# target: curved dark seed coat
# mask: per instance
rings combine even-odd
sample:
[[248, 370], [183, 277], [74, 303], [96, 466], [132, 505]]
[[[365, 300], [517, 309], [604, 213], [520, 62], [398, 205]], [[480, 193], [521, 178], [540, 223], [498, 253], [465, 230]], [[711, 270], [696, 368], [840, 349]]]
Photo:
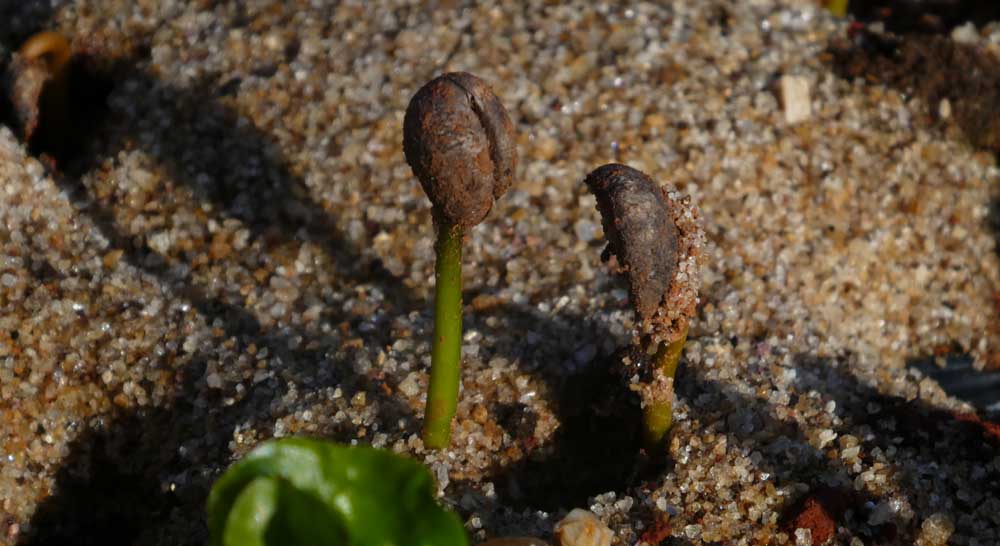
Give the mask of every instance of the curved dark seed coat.
[[470, 227], [480, 223], [491, 209], [494, 201], [506, 192], [511, 185], [516, 168], [517, 158], [513, 124], [502, 104], [485, 82], [468, 73], [449, 73], [438, 77], [423, 86], [411, 99], [404, 118], [404, 152], [407, 160], [433, 205], [435, 220], [450, 225]]
[[622, 266], [630, 287], [630, 299], [638, 314], [644, 319], [653, 315], [669, 288], [677, 269], [678, 241], [678, 230], [671, 218], [663, 192], [647, 175], [633, 168], [619, 164], [608, 164], [593, 170], [584, 181], [596, 198], [608, 244], [606, 251], [615, 255]]

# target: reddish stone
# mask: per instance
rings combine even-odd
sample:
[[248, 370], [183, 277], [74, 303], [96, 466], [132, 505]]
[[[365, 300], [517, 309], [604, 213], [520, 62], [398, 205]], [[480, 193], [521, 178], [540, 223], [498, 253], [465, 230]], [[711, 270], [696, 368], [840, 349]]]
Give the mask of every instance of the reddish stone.
[[789, 527], [793, 529], [805, 528], [810, 530], [814, 544], [823, 544], [833, 536], [836, 530], [836, 522], [819, 501], [811, 497], [806, 499], [803, 509], [792, 521]]
[[657, 545], [669, 538], [671, 533], [671, 528], [668, 519], [664, 514], [654, 519], [647, 530], [642, 533], [639, 539], [639, 543], [645, 543], [651, 545]]
[[994, 441], [1000, 441], [1000, 424], [984, 420], [974, 413], [953, 413], [955, 420], [964, 423], [968, 423], [973, 425], [981, 431], [984, 437]]
[[835, 535], [838, 522], [842, 519], [851, 499], [850, 493], [837, 489], [824, 487], [818, 489], [795, 504], [786, 513], [784, 526], [789, 534], [793, 534], [797, 528], [808, 528], [811, 532], [813, 544], [818, 545], [824, 544]]

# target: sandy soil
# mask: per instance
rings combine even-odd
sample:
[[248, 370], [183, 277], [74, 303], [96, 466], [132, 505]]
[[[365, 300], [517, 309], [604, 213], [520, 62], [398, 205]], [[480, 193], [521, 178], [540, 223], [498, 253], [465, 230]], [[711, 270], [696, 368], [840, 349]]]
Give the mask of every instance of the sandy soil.
[[[980, 368], [996, 360], [999, 273], [993, 217], [998, 174], [992, 153], [974, 148], [962, 126], [961, 98], [912, 91], [903, 79], [844, 69], [831, 46], [848, 39], [848, 26], [807, 1], [679, 0], [660, 7], [530, 1], [477, 7], [460, 2], [246, 2], [85, 0], [78, 2], [16, 2], [0, 6], [0, 53], [3, 57], [33, 31], [54, 28], [69, 37], [81, 63], [76, 96], [80, 125], [67, 133], [54, 166], [0, 126], [0, 544], [202, 544], [205, 540], [203, 505], [209, 486], [227, 464], [266, 438], [303, 434], [390, 448], [424, 461], [475, 539], [518, 534], [549, 537], [554, 523], [573, 507], [588, 507], [613, 528], [617, 543], [718, 544], [995, 544], [1000, 542], [1000, 462], [997, 429], [908, 364], [928, 358], [967, 354]], [[428, 453], [419, 439], [432, 324], [433, 232], [428, 204], [402, 155], [402, 120], [407, 101], [425, 80], [450, 69], [470, 71], [490, 82], [514, 119], [521, 162], [514, 186], [466, 241], [463, 389], [452, 450]], [[708, 236], [701, 299], [679, 374], [677, 420], [664, 465], [638, 459], [634, 399], [614, 380], [615, 351], [628, 344], [634, 324], [623, 283], [599, 259], [604, 242], [595, 203], [581, 181], [592, 168], [612, 160], [628, 164], [693, 198]], [[803, 78], [810, 87], [811, 117], [787, 123], [778, 83], [783, 75]], [[990, 56], [1000, 52], [1000, 25], [960, 34], [963, 46]]]

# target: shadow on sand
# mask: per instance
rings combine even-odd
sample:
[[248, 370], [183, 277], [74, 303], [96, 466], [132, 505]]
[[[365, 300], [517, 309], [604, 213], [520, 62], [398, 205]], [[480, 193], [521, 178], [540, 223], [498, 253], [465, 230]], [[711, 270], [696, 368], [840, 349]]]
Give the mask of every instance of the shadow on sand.
[[[210, 355], [194, 355], [191, 366], [179, 371], [179, 385], [169, 404], [111, 414], [74, 441], [58, 474], [53, 494], [39, 507], [22, 545], [204, 544], [203, 505], [215, 471], [229, 461], [228, 444], [242, 422], [274, 422], [272, 401], [285, 395], [292, 384], [304, 390], [339, 385], [347, 395], [381, 388], [378, 377], [356, 373], [350, 361], [329, 362], [328, 351], [336, 341], [304, 332], [265, 328], [238, 298], [214, 292], [185, 273], [191, 264], [154, 252], [145, 233], [130, 232], [116, 221], [115, 201], [96, 196], [83, 180], [117, 151], [137, 144], [177, 182], [226, 217], [240, 220], [265, 252], [288, 241], [313, 241], [328, 254], [346, 284], [374, 284], [386, 293], [386, 314], [403, 314], [423, 307], [396, 278], [348, 242], [323, 206], [310, 200], [303, 181], [289, 168], [271, 137], [251, 127], [238, 124], [236, 113], [219, 101], [229, 86], [206, 84], [187, 89], [173, 87], [144, 72], [141, 57], [119, 62], [99, 71], [84, 66], [84, 72], [113, 86], [125, 80], [158, 96], [136, 108], [128, 120], [99, 116], [78, 128], [80, 141], [96, 140], [104, 153], [92, 156], [89, 150], [58, 151], [56, 180], [131, 265], [158, 278], [173, 296], [188, 301], [209, 324], [220, 324], [241, 351], [252, 345], [266, 349], [288, 367], [288, 378], [251, 384], [243, 394], [209, 389], [203, 377]], [[562, 425], [552, 442], [513, 467], [495, 470], [501, 501], [515, 507], [553, 509], [584, 505], [595, 494], [644, 486], [643, 480], [670, 471], [670, 466], [645, 465], [637, 456], [638, 407], [614, 375], [613, 355], [601, 355], [572, 375], [533, 359], [527, 350], [512, 357], [545, 380], [557, 397], [557, 411]], [[893, 522], [869, 526], [867, 516], [880, 499], [852, 492], [850, 470], [811, 445], [797, 422], [777, 419], [770, 404], [684, 368], [678, 382], [679, 394], [705, 415], [704, 422], [721, 422], [721, 433], [764, 454], [759, 469], [772, 475], [776, 484], [807, 483], [814, 491], [833, 489], [827, 509], [854, 533], [888, 544], [896, 535]], [[829, 363], [800, 358], [800, 367], [823, 379], [815, 385], [802, 384], [801, 394], [826, 384], [818, 394], [835, 402], [844, 424], [835, 432], [861, 437], [863, 452], [929, 446], [912, 454], [930, 468], [945, 460], [986, 461], [995, 454], [981, 427], [922, 404], [885, 396]], [[561, 314], [559, 323], [531, 308], [509, 305], [494, 311], [501, 321], [542, 331], [586, 325], [598, 339], [611, 335], [583, 317]], [[900, 478], [900, 487], [918, 511], [938, 510], [935, 501], [922, 493], [963, 477], [936, 472]], [[219, 150], [243, 150], [245, 169], [191, 173], [189, 163], [213, 168], [212, 155]], [[530, 435], [532, 417], [513, 407], [496, 409], [503, 427], [515, 437]], [[405, 421], [410, 432], [418, 429], [413, 415], [403, 403], [379, 407], [379, 422]], [[152, 131], [136, 136], [131, 128], [150, 115], [170, 120], [170, 136]], [[322, 320], [332, 323], [354, 320], [336, 309], [326, 310]], [[871, 400], [883, 408], [876, 416], [852, 403], [858, 399]], [[385, 346], [389, 334], [375, 330], [366, 342]], [[347, 440], [356, 434], [352, 427], [332, 433], [332, 439]], [[150, 104], [173, 104], [169, 112], [146, 111]], [[103, 97], [77, 98], [99, 109]], [[292, 337], [306, 337], [307, 343], [290, 343]], [[475, 484], [459, 483], [452, 488], [475, 488]]]

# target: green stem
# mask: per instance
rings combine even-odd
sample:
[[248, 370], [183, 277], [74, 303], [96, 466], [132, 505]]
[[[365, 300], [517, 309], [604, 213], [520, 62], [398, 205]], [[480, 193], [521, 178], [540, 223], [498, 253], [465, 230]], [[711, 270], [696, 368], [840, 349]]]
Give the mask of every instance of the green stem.
[[[665, 437], [672, 425], [672, 403], [674, 395], [672, 388], [668, 397], [648, 401], [643, 409], [644, 427], [644, 444], [648, 453], [661, 448]], [[661, 345], [654, 358], [654, 367], [661, 372], [662, 376], [673, 379], [686, 341], [687, 332], [686, 329], [679, 339], [666, 345]]]
[[456, 412], [460, 375], [462, 323], [462, 289], [461, 266], [463, 231], [461, 227], [440, 225], [438, 231], [436, 254], [435, 327], [432, 348], [432, 362], [425, 414], [425, 421], [422, 435], [425, 446], [431, 449], [444, 449], [450, 444], [451, 423]]
[[826, 4], [829, 11], [836, 16], [845, 17], [847, 14], [849, 2], [848, 0], [828, 0]]

